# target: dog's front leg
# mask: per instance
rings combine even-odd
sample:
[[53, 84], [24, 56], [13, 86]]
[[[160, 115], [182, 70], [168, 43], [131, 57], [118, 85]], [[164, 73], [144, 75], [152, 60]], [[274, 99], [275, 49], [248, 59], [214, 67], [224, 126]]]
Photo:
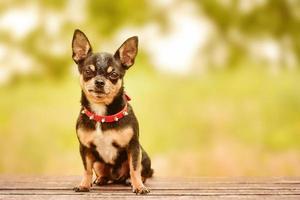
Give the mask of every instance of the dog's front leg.
[[133, 138], [129, 144], [128, 149], [128, 158], [130, 171], [130, 175], [132, 187], [133, 192], [137, 194], [146, 194], [150, 192], [144, 185], [142, 181], [141, 174], [142, 167], [141, 163], [142, 153], [139, 143], [137, 139]]
[[99, 186], [107, 184], [109, 180], [109, 170], [108, 168], [104, 163], [100, 162], [94, 162], [93, 167], [94, 170], [96, 175], [96, 180], [95, 178], [94, 184], [98, 185]]
[[78, 186], [74, 188], [74, 191], [79, 192], [89, 192], [92, 184], [92, 182], [93, 170], [92, 172], [93, 164], [94, 160], [92, 155], [84, 151], [80, 151], [84, 167], [84, 172], [82, 180], [79, 186]]

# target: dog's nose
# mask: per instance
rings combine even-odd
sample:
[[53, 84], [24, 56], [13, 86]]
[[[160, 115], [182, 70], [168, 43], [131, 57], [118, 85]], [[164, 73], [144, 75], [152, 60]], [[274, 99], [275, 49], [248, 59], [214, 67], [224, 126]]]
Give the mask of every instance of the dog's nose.
[[97, 88], [98, 87], [99, 88], [104, 86], [105, 84], [106, 83], [102, 80], [95, 80], [95, 84]]

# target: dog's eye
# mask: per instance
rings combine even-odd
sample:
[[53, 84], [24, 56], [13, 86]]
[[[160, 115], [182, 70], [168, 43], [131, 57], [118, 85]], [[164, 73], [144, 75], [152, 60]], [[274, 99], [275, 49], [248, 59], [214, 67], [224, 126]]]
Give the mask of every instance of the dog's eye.
[[120, 76], [115, 72], [111, 72], [109, 75], [110, 79], [116, 79]]
[[93, 72], [89, 69], [87, 69], [83, 72], [87, 75], [91, 75], [92, 73]]

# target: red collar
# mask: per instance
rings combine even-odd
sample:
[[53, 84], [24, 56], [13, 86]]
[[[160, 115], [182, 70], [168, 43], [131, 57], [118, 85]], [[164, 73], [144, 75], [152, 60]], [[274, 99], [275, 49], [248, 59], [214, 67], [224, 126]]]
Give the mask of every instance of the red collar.
[[95, 113], [88, 110], [87, 108], [83, 107], [83, 109], [81, 113], [84, 114], [88, 116], [90, 120], [94, 120], [94, 121], [103, 123], [106, 122], [115, 122], [121, 119], [125, 116], [128, 115], [128, 109], [127, 102], [131, 100], [131, 99], [128, 95], [124, 94], [125, 105], [123, 109], [120, 112], [116, 113], [117, 114], [103, 116], [95, 114]]

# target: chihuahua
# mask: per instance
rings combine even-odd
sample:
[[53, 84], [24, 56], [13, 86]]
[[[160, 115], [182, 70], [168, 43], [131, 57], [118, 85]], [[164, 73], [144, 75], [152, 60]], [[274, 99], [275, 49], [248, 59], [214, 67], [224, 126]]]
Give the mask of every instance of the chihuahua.
[[137, 194], [146, 194], [150, 192], [144, 185], [146, 179], [152, 177], [153, 171], [149, 157], [139, 142], [139, 128], [138, 121], [129, 102], [130, 98], [125, 94], [123, 84], [123, 79], [127, 70], [133, 65], [138, 51], [138, 39], [136, 36], [128, 38], [117, 50], [114, 54], [106, 53], [93, 53], [91, 45], [88, 39], [84, 33], [77, 29], [74, 33], [72, 43], [73, 59], [77, 65], [80, 75], [81, 97], [81, 108], [76, 127], [77, 137], [80, 144], [80, 153], [84, 168], [84, 172], [82, 180], [79, 186], [73, 189], [77, 192], [87, 192], [91, 189], [94, 170], [96, 177], [94, 184], [99, 185], [103, 185], [111, 183], [131, 183], [133, 192]]

